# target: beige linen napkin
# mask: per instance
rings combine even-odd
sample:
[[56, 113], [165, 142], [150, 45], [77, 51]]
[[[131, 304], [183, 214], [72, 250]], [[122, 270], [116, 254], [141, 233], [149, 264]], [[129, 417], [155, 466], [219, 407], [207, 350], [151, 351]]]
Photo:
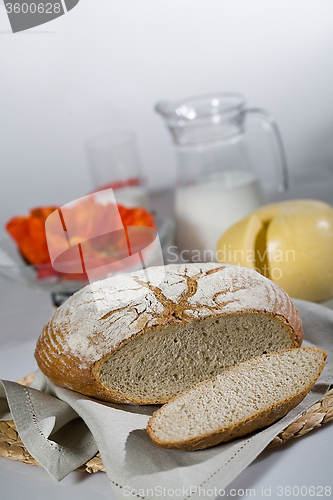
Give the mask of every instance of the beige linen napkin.
[[21, 439], [30, 453], [49, 473], [56, 480], [60, 480], [70, 472], [90, 458], [99, 450], [112, 487], [117, 498], [122, 499], [132, 495], [151, 500], [157, 496], [164, 498], [197, 499], [204, 495], [215, 496], [251, 463], [273, 438], [306, 409], [323, 396], [332, 381], [333, 367], [333, 311], [318, 305], [302, 301], [295, 301], [302, 318], [306, 340], [303, 345], [313, 345], [325, 349], [328, 355], [328, 362], [320, 378], [313, 389], [298, 407], [293, 410], [285, 417], [268, 428], [249, 436], [205, 450], [189, 452], [161, 449], [152, 443], [145, 429], [147, 421], [157, 406], [139, 406], [102, 403], [69, 390], [57, 387], [38, 372], [30, 389], [13, 382], [3, 381], [0, 385], [0, 419], [13, 418]]

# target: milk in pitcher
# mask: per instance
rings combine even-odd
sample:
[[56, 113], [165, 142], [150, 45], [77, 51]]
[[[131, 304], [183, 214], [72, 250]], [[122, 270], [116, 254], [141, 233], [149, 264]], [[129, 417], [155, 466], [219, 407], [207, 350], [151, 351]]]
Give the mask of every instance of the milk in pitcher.
[[216, 260], [216, 249], [219, 238], [228, 228], [264, 203], [265, 199], [259, 181], [255, 175], [248, 171], [236, 170], [234, 171], [225, 171], [215, 175], [204, 178], [196, 184], [182, 186], [177, 189], [175, 202], [177, 231], [176, 236], [176, 243], [182, 260], [194, 260], [209, 261]]

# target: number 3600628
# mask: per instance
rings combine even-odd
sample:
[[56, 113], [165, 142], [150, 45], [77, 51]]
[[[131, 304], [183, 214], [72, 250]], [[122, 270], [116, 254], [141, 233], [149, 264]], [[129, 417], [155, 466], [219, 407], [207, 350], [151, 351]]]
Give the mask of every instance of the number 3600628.
[[23, 4], [15, 3], [11, 3], [7, 2], [5, 5], [8, 14], [15, 13], [32, 13], [30, 14], [39, 13], [45, 13], [56, 14], [61, 13], [61, 4], [57, 3], [51, 4], [53, 3], [21, 3]]

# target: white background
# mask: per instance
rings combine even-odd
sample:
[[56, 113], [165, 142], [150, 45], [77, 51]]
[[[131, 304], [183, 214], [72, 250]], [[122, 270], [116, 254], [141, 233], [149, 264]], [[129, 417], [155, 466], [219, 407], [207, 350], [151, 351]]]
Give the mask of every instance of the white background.
[[[283, 135], [291, 172], [294, 177], [319, 178], [333, 173], [333, 0], [81, 0], [73, 10], [57, 20], [24, 33], [12, 34], [7, 16], [0, 0], [0, 230], [11, 216], [25, 213], [33, 206], [65, 203], [85, 194], [92, 186], [83, 144], [87, 138], [102, 131], [119, 128], [136, 130], [143, 166], [153, 189], [171, 186], [176, 176], [173, 152], [168, 132], [152, 108], [162, 98], [179, 98], [212, 91], [236, 91], [244, 94], [251, 105], [266, 108], [275, 115]], [[325, 485], [331, 469], [331, 424], [319, 431], [258, 458], [233, 484], [234, 488], [256, 487], [258, 496], [262, 486], [266, 488], [273, 484], [292, 485]], [[110, 499], [110, 493], [105, 474], [84, 479], [70, 477], [60, 484], [52, 483], [43, 470], [2, 459], [0, 475], [12, 498], [72, 498], [81, 486], [81, 494]], [[23, 299], [24, 288], [16, 290], [13, 284], [6, 285], [1, 296], [1, 307], [8, 317], [3, 320], [3, 331], [10, 332], [9, 343], [16, 339], [17, 329], [8, 330], [11, 319], [11, 307], [19, 307], [30, 328], [26, 340], [32, 340], [50, 314], [50, 301], [46, 294]], [[20, 369], [25, 374], [31, 368], [23, 363]], [[22, 359], [27, 363], [33, 358], [25, 355]], [[8, 366], [18, 366], [9, 359]], [[38, 316], [34, 307], [41, 309]], [[314, 462], [320, 465], [314, 470]], [[12, 286], [13, 294], [7, 292]]]
[[179, 98], [212, 91], [236, 91], [244, 94], [251, 105], [263, 107], [274, 113], [281, 128], [292, 174], [315, 172], [316, 178], [323, 172], [333, 171], [333, 2], [329, 0], [157, 0], [82, 0], [72, 11], [50, 23], [22, 33], [12, 34], [4, 6], [0, 6], [0, 227], [13, 215], [23, 214], [34, 205], [62, 204], [85, 194], [92, 187], [83, 142], [90, 136], [106, 130], [118, 128], [136, 130], [143, 166], [153, 188], [173, 185], [175, 176], [175, 165], [171, 140], [160, 118], [153, 110], [154, 104], [162, 98]]

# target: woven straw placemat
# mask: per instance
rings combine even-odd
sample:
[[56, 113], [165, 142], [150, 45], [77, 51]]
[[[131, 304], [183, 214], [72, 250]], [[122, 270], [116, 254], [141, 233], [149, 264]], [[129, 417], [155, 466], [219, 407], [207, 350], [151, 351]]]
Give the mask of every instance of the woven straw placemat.
[[[309, 432], [333, 420], [333, 388], [325, 394], [321, 400], [309, 408], [302, 414], [283, 431], [272, 440], [268, 447], [273, 447], [281, 445], [290, 439], [302, 437]], [[17, 431], [13, 420], [8, 421], [0, 421], [0, 456], [6, 457], [12, 460], [17, 460], [27, 464], [41, 466], [29, 453], [24, 446]], [[99, 452], [94, 457], [76, 470], [91, 473], [99, 471], [106, 472], [103, 465]], [[17, 381], [17, 382], [27, 386], [31, 384], [34, 374], [34, 372], [26, 377]]]

